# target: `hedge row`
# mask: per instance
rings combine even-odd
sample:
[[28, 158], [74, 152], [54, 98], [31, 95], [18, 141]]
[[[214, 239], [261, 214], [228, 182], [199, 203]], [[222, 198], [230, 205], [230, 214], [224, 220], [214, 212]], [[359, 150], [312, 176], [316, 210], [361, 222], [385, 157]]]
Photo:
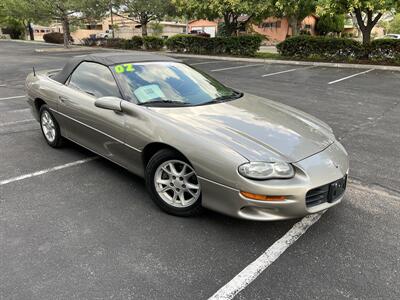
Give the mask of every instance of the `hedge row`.
[[135, 36], [130, 39], [112, 38], [104, 39], [106, 38], [89, 38], [83, 39], [84, 45], [89, 46], [100, 46], [110, 48], [126, 49], [137, 50], [143, 49], [148, 50], [158, 51], [162, 49], [164, 45], [164, 41], [162, 38], [151, 36], [147, 36], [143, 37], [139, 36]]
[[170, 37], [166, 42], [166, 45], [169, 50], [176, 52], [182, 52], [198, 54], [227, 54], [234, 55], [253, 56], [257, 53], [262, 41], [262, 37], [258, 35], [247, 35], [235, 37], [218, 37], [210, 38], [199, 36], [181, 34]]
[[379, 61], [400, 62], [400, 40], [382, 39], [374, 40], [368, 45], [364, 45], [357, 41], [351, 39], [316, 36], [296, 36], [287, 39], [277, 45], [278, 52], [282, 55], [287, 57], [302, 58], [342, 59], [370, 59]]
[[[257, 53], [262, 41], [262, 37], [258, 35], [250, 35], [234, 37], [219, 37], [211, 38], [181, 34], [168, 38], [165, 43], [168, 49], [175, 52], [183, 52], [199, 54], [224, 54], [248, 56], [253, 56]], [[110, 48], [129, 49], [137, 50], [141, 49], [152, 50], [161, 50], [164, 45], [164, 39], [152, 36], [147, 36], [143, 37], [135, 36], [131, 40], [116, 38], [111, 39], [99, 38], [91, 38], [83, 39], [84, 44], [87, 46], [101, 46]]]
[[400, 63], [400, 40], [390, 39], [377, 39], [379, 40], [374, 40], [369, 46], [368, 48], [369, 56], [372, 60], [378, 60], [396, 61], [394, 62]]

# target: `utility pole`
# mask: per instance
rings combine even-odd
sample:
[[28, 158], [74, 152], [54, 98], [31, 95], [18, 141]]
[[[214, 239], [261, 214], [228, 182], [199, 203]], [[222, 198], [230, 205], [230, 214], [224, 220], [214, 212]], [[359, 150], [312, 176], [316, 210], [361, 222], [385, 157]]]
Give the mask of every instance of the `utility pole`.
[[110, 13], [111, 23], [112, 37], [114, 40], [115, 35], [114, 34], [114, 29], [113, 16], [112, 5], [112, 1], [110, 1], [110, 7], [109, 5], [110, 9]]

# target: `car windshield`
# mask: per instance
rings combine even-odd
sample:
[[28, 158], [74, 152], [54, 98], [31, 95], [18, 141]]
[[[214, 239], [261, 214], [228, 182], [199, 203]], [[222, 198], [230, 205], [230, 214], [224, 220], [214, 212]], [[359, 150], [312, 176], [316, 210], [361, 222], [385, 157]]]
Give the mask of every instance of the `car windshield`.
[[141, 105], [179, 105], [199, 105], [232, 100], [241, 96], [241, 94], [225, 86], [209, 76], [190, 67], [182, 63], [172, 62], [146, 62], [144, 63], [128, 63], [112, 66], [111, 68], [117, 78], [126, 97], [131, 101], [135, 101]]

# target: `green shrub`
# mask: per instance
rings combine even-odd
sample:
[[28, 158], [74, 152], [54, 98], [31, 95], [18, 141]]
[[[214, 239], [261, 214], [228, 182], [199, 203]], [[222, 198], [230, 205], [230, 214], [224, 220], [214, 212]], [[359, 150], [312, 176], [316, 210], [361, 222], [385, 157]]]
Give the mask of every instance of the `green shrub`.
[[132, 47], [131, 49], [141, 49], [143, 45], [143, 38], [140, 36], [133, 36], [131, 40], [130, 39]]
[[104, 41], [100, 42], [100, 45], [109, 48], [118, 48], [123, 49], [125, 46], [125, 41], [127, 41], [127, 40], [119, 38], [111, 38], [109, 39], [105, 39]]
[[185, 49], [187, 44], [186, 39], [186, 37], [190, 37], [188, 36], [190, 35], [178, 34], [168, 38], [165, 43], [167, 48], [172, 51], [177, 52], [183, 52]]
[[221, 38], [211, 38], [200, 36], [192, 35], [180, 34], [171, 37], [167, 39], [166, 44], [167, 48], [172, 51], [177, 52], [184, 52], [198, 54], [205, 54], [214, 53], [214, 45], [216, 39], [223, 39]]
[[233, 37], [229, 37], [225, 38], [228, 39], [229, 43], [228, 53], [235, 55], [254, 56], [257, 52], [258, 51], [263, 39], [262, 36], [258, 35], [242, 35], [244, 36]]
[[24, 39], [25, 27], [21, 22], [15, 19], [11, 18], [7, 18], [4, 20], [6, 24], [1, 24], [2, 29], [2, 33], [5, 35], [9, 35], [11, 39]]
[[180, 34], [167, 38], [166, 45], [169, 50], [176, 52], [184, 52], [198, 54], [224, 54], [248, 56], [253, 56], [257, 53], [262, 41], [262, 37], [258, 35], [246, 35], [235, 37], [219, 37], [209, 38], [200, 36]]
[[357, 41], [349, 39], [318, 36], [309, 36], [303, 35], [289, 38], [277, 45], [277, 49], [280, 54], [284, 56], [302, 58], [308, 58], [312, 56], [317, 56], [322, 58], [335, 59], [351, 58], [354, 59], [365, 57], [366, 53], [365, 49], [361, 43]]
[[121, 47], [124, 49], [133, 49], [135, 50], [142, 49], [143, 44], [143, 40], [142, 37], [138, 36], [134, 36], [133, 38], [129, 40], [125, 39], [122, 42]]
[[369, 50], [369, 57], [374, 60], [391, 61], [396, 61], [400, 63], [400, 40], [390, 39], [379, 39], [372, 41], [370, 45], [368, 46]]
[[145, 49], [147, 50], [151, 50], [158, 51], [162, 49], [164, 45], [164, 41], [162, 38], [154, 36], [144, 36], [143, 39], [143, 44]]
[[347, 60], [352, 59], [370, 59], [374, 61], [395, 62], [400, 64], [400, 40], [388, 39], [381, 39], [375, 40], [368, 45], [363, 45], [357, 41], [349, 39], [341, 38], [314, 36], [296, 36], [287, 39], [277, 45], [278, 52], [282, 55], [287, 57], [302, 58], [336, 59], [338, 60], [343, 59]]
[[317, 21], [316, 26], [316, 28], [317, 32], [321, 35], [326, 35], [329, 33], [339, 33], [343, 31], [344, 27], [345, 20], [345, 16], [341, 14], [329, 15], [331, 14], [326, 14], [321, 16], [320, 17]]
[[[48, 43], [63, 44], [64, 42], [64, 34], [59, 32], [51, 32], [43, 35], [43, 40]], [[73, 41], [72, 37], [69, 37], [70, 42], [74, 42]]]

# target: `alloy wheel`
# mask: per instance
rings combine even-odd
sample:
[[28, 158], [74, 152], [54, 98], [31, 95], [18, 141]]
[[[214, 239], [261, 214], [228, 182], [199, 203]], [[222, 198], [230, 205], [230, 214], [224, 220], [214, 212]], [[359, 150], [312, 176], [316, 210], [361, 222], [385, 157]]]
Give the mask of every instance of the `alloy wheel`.
[[45, 110], [42, 114], [41, 117], [41, 126], [45, 137], [50, 143], [54, 142], [54, 141], [56, 137], [56, 128], [53, 120], [48, 111]]
[[187, 163], [179, 160], [169, 160], [162, 163], [157, 169], [154, 176], [154, 183], [158, 194], [163, 201], [172, 206], [180, 208], [188, 207], [194, 203], [199, 199], [201, 192], [201, 187], [194, 169]]

